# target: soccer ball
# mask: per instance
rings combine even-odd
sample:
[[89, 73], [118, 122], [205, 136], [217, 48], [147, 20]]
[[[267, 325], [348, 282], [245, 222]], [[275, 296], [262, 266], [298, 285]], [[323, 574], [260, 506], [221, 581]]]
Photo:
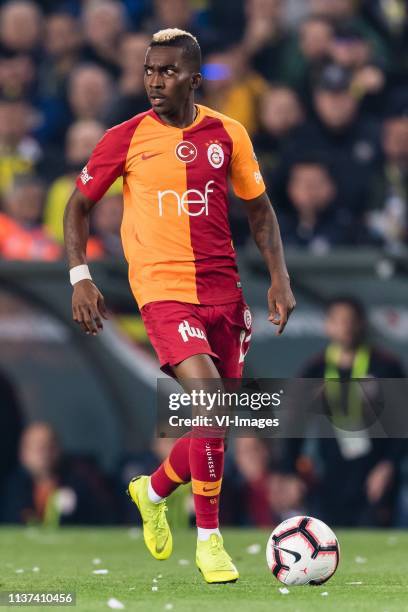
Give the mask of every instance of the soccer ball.
[[327, 581], [335, 572], [339, 562], [340, 550], [338, 541], [333, 531], [324, 523], [318, 519], [306, 516], [297, 516], [284, 521], [274, 529], [267, 543], [266, 556], [268, 567], [277, 579], [286, 585], [320, 585]]

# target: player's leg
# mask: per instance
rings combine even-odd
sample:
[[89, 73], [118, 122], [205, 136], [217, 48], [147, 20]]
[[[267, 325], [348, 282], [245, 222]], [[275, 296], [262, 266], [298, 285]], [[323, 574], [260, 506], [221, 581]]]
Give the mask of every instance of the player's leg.
[[[237, 580], [239, 576], [238, 572], [231, 559], [223, 547], [223, 541], [219, 528], [219, 504], [224, 464], [224, 445], [225, 429], [212, 426], [192, 427], [189, 454], [189, 461], [196, 516], [197, 532], [197, 540], [196, 563], [207, 583], [224, 582], [231, 582]], [[193, 355], [172, 368], [174, 373], [186, 392], [190, 393], [195, 390], [213, 393], [223, 389], [221, 378], [212, 358], [207, 354]], [[205, 411], [206, 405], [200, 407]]]
[[[182, 483], [190, 480], [189, 456], [190, 452], [190, 440], [188, 435], [178, 439], [169, 456], [152, 476], [138, 476], [129, 483], [128, 491], [129, 495], [139, 509], [143, 522], [145, 544], [153, 556], [158, 559], [167, 559], [172, 551], [172, 537], [165, 513], [167, 497]], [[142, 315], [146, 330], [159, 358], [162, 370], [175, 376], [172, 367], [193, 355], [204, 353], [216, 357], [209, 346], [206, 336], [204, 323], [197, 314], [193, 305], [176, 302], [153, 302], [142, 308]]]
[[180, 484], [185, 484], [191, 480], [191, 475], [189, 463], [189, 457], [191, 433], [190, 431], [176, 441], [169, 455], [150, 477], [148, 489], [148, 495], [150, 500], [155, 503], [159, 502], [164, 498], [168, 497]]

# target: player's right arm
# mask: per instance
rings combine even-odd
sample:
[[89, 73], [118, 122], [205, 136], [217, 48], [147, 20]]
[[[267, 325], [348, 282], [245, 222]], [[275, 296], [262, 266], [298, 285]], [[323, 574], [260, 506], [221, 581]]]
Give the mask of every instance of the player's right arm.
[[[75, 189], [67, 204], [64, 215], [64, 238], [67, 257], [70, 269], [80, 265], [86, 265], [86, 250], [89, 233], [89, 216], [95, 202], [85, 195], [79, 189]], [[83, 279], [73, 285], [72, 306], [73, 319], [79, 324], [86, 333], [96, 335], [98, 331], [103, 329], [102, 318], [107, 319], [107, 314], [103, 296], [92, 280]]]
[[[107, 190], [118, 177], [124, 174], [128, 149], [135, 126], [134, 119], [108, 130], [96, 146], [88, 162], [77, 179], [76, 188], [68, 202], [64, 215], [64, 237], [67, 256], [70, 270], [82, 265], [86, 266], [86, 250], [89, 232], [89, 218], [92, 207], [101, 199]], [[74, 319], [86, 333], [95, 335], [103, 328], [102, 319], [107, 318], [103, 296], [89, 277], [79, 281], [77, 276], [72, 280], [73, 284], [72, 310]], [[85, 267], [86, 274], [81, 273], [80, 278], [90, 273]]]

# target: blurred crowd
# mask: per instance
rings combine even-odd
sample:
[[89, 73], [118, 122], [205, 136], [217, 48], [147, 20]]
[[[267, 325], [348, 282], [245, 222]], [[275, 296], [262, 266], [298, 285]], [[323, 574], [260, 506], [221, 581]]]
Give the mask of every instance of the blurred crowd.
[[[408, 447], [405, 439], [385, 438], [372, 439], [363, 431], [365, 414], [371, 418], [380, 388], [372, 385], [373, 379], [392, 379], [400, 394], [405, 373], [399, 359], [371, 342], [365, 312], [360, 302], [347, 296], [340, 296], [328, 303], [325, 322], [327, 345], [324, 350], [310, 359], [297, 374], [302, 378], [341, 380], [344, 386], [321, 385], [323, 405], [332, 427], [331, 436], [316, 438], [316, 432], [304, 430], [302, 438], [278, 439], [251, 437], [229, 438], [221, 496], [221, 524], [272, 528], [287, 517], [310, 513], [333, 526], [408, 527]], [[93, 456], [67, 454], [50, 423], [23, 423], [15, 396], [9, 383], [0, 377], [0, 392], [6, 401], [0, 415], [1, 430], [9, 432], [0, 447], [0, 522], [27, 524], [137, 524], [138, 514], [124, 492], [131, 478], [141, 474], [150, 474], [167, 458], [175, 439], [155, 437], [139, 452], [123, 454], [108, 477]], [[169, 519], [174, 527], [195, 524], [191, 484], [179, 486], [169, 499]], [[371, 381], [368, 390], [353, 383], [348, 382], [351, 378]], [[358, 437], [352, 437], [346, 432], [354, 431], [358, 414]]]
[[[322, 254], [336, 246], [371, 245], [399, 253], [408, 245], [408, 11], [406, 0], [151, 0], [10, 0], [0, 3], [0, 258], [50, 261], [62, 258], [62, 214], [76, 177], [105, 130], [148, 108], [143, 89], [143, 57], [152, 33], [163, 27], [179, 27], [195, 33], [202, 47], [204, 83], [198, 101], [240, 120], [250, 133], [280, 221], [285, 245]], [[122, 212], [121, 183], [117, 182], [94, 209], [88, 255], [90, 259], [121, 256], [119, 233]], [[244, 243], [248, 233], [238, 206], [231, 206], [237, 243]]]

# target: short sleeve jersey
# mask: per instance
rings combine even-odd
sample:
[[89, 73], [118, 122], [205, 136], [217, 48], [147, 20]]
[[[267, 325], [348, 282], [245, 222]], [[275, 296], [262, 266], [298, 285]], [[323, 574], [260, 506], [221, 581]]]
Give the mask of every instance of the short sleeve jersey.
[[191, 125], [183, 129], [170, 126], [162, 122], [153, 110], [140, 114], [125, 122], [108, 130], [100, 141], [76, 182], [78, 188], [93, 201], [99, 200], [117, 177], [123, 176], [124, 212], [121, 233], [125, 256], [129, 265], [129, 280], [134, 295], [140, 308], [149, 301], [172, 300], [190, 303], [213, 305], [231, 302], [240, 298], [241, 290], [228, 218], [228, 179], [237, 197], [247, 200], [258, 197], [266, 190], [249, 136], [241, 124], [204, 106], [197, 105], [197, 117]]

